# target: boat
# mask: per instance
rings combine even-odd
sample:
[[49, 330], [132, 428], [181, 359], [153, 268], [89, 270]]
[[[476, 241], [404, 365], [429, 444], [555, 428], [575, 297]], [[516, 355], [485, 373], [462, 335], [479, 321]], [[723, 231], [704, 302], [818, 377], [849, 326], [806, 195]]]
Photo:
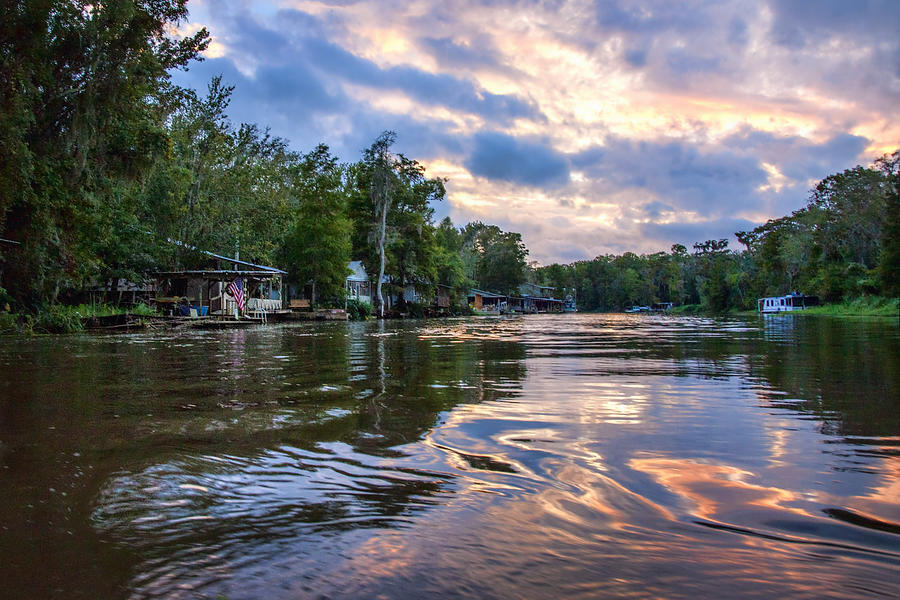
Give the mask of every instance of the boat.
[[563, 312], [577, 312], [576, 302], [573, 295], [570, 294], [565, 297], [563, 308]]
[[784, 296], [766, 297], [758, 299], [758, 312], [763, 313], [775, 313], [797, 311], [802, 310], [808, 307], [819, 305], [819, 300], [817, 296], [810, 296], [794, 292]]
[[635, 305], [630, 308], [625, 310], [624, 312], [629, 313], [635, 313], [650, 312], [651, 310], [650, 306], [643, 306]]

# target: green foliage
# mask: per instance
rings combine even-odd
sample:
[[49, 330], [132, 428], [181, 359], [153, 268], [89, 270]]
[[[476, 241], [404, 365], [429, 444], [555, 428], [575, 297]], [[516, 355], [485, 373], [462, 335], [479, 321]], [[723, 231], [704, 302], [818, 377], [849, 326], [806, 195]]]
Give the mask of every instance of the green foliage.
[[19, 332], [19, 320], [15, 314], [7, 312], [0, 312], [0, 334], [10, 334]]
[[703, 305], [699, 304], [684, 304], [686, 305], [676, 306], [670, 309], [671, 314], [691, 315], [695, 315], [702, 314], [705, 312]]
[[37, 312], [31, 327], [35, 332], [46, 333], [72, 333], [82, 331], [84, 327], [83, 322], [84, 316], [78, 310], [79, 307], [73, 307], [55, 304], [50, 306], [43, 310]]
[[351, 246], [351, 224], [348, 217], [341, 170], [327, 146], [321, 145], [301, 158], [294, 192], [299, 203], [295, 213], [295, 220], [284, 244], [282, 256], [291, 278], [301, 286], [310, 283], [312, 288], [312, 303], [315, 307], [317, 296], [335, 300], [343, 297]]
[[817, 295], [830, 302], [865, 294], [878, 293], [889, 294], [900, 262], [900, 242], [894, 242], [900, 235], [897, 231], [898, 211], [894, 197], [900, 152], [876, 160], [872, 168], [856, 167], [827, 177], [817, 184], [811, 194], [807, 206], [791, 215], [770, 221], [750, 232], [738, 232], [737, 237], [746, 247], [752, 261], [747, 269], [751, 292], [758, 296], [779, 295], [795, 289]]
[[719, 240], [710, 240], [700, 243], [694, 244], [695, 252], [699, 267], [700, 292], [703, 306], [710, 312], [724, 312], [729, 306], [729, 287], [728, 277], [730, 257], [727, 251], [728, 239]]
[[23, 244], [5, 252], [1, 283], [23, 307], [34, 309], [46, 302], [53, 302], [62, 291], [96, 275], [103, 265], [98, 247], [111, 232], [105, 227], [124, 209], [117, 191], [129, 185], [166, 146], [165, 122], [170, 69], [181, 67], [206, 47], [209, 37], [205, 30], [176, 42], [167, 35], [168, 28], [187, 18], [186, 0], [130, 1], [95, 4], [51, 0], [44, 2], [3, 3], [0, 19], [0, 93], [3, 102], [0, 121], [0, 233]]
[[157, 314], [155, 310], [145, 304], [140, 303], [132, 307], [124, 307], [106, 304], [91, 304], [68, 305], [60, 304], [45, 305], [32, 314], [18, 314], [7, 312], [0, 312], [0, 333], [75, 333], [84, 330], [84, 321], [90, 318], [126, 314], [149, 316]]
[[350, 216], [354, 224], [352, 240], [352, 255], [361, 260], [369, 273], [373, 274], [380, 291], [382, 272], [389, 275], [393, 291], [400, 291], [408, 284], [433, 284], [438, 277], [439, 249], [436, 242], [431, 203], [442, 200], [446, 193], [443, 180], [438, 178], [426, 178], [424, 167], [416, 161], [391, 151], [397, 135], [389, 131], [381, 134], [363, 154], [362, 160], [349, 167], [350, 203]]
[[862, 296], [852, 300], [831, 304], [808, 308], [802, 312], [806, 315], [849, 316], [869, 316], [900, 317], [900, 298], [888, 298], [877, 296]]
[[506, 294], [518, 293], [518, 286], [525, 282], [527, 267], [526, 259], [528, 251], [519, 233], [501, 231], [499, 227], [478, 222], [474, 222], [466, 225], [461, 231], [462, 243], [462, 263], [468, 271], [468, 276], [479, 288]]
[[405, 311], [408, 316], [414, 318], [423, 318], [425, 315], [425, 307], [423, 304], [416, 302], [407, 302], [405, 305]]
[[[885, 201], [884, 232], [877, 273], [883, 294], [896, 298], [900, 297], [900, 174], [895, 172], [890, 174], [889, 188]], [[894, 157], [900, 159], [900, 154], [895, 153]]]
[[348, 319], [353, 321], [360, 320], [365, 320], [373, 314], [373, 308], [370, 303], [353, 298], [347, 301], [347, 309]]
[[[150, 228], [156, 235], [140, 241], [157, 248], [155, 259], [163, 264], [193, 267], [206, 258], [194, 251], [190, 247], [230, 254], [238, 249], [243, 259], [263, 264], [273, 264], [280, 253], [284, 238], [293, 221], [292, 212], [298, 202], [297, 194], [309, 182], [303, 176], [300, 157], [287, 149], [287, 142], [253, 125], [243, 124], [236, 128], [229, 122], [226, 112], [233, 88], [222, 84], [221, 78], [217, 77], [210, 82], [206, 96], [201, 98], [191, 91], [181, 91], [181, 100], [167, 126], [172, 145], [169, 155], [155, 163], [146, 180], [135, 189], [137, 221]], [[187, 242], [188, 246], [173, 246], [162, 242], [167, 238]]]

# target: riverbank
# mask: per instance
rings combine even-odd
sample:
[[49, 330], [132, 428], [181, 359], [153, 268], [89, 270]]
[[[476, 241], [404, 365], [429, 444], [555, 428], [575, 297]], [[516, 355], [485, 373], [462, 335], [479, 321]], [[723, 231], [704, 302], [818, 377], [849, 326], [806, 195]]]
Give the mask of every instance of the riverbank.
[[0, 334], [73, 333], [84, 330], [90, 321], [114, 316], [133, 317], [137, 319], [144, 317], [151, 318], [158, 315], [153, 309], [143, 303], [127, 308], [104, 304], [90, 304], [70, 305], [56, 304], [33, 313], [0, 312]]
[[[864, 296], [857, 298], [837, 303], [826, 304], [807, 308], [801, 311], [794, 311], [789, 314], [813, 316], [827, 316], [848, 317], [867, 316], [896, 317], [900, 316], [900, 299], [875, 296]], [[695, 304], [674, 307], [670, 310], [670, 314], [683, 315], [712, 315], [701, 305]], [[759, 314], [756, 310], [743, 310], [732, 309], [720, 314], [735, 316], [753, 316]]]
[[862, 297], [838, 303], [807, 308], [801, 313], [808, 315], [847, 316], [874, 316], [895, 317], [900, 316], [900, 298], [887, 298], [875, 296]]

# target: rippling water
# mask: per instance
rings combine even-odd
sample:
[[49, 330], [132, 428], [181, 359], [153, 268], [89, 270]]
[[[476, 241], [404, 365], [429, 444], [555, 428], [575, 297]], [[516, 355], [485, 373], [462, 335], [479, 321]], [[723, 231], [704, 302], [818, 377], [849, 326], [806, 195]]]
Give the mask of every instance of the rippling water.
[[0, 594], [12, 598], [450, 598], [743, 597], [844, 598], [900, 596], [900, 336], [896, 319], [779, 318], [731, 320], [581, 314], [435, 321], [306, 324], [220, 332], [0, 339]]

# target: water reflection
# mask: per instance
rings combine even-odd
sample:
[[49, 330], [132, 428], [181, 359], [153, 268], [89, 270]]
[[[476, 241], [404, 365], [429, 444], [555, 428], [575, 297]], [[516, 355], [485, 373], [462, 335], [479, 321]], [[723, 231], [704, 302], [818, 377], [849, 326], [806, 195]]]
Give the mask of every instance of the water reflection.
[[900, 520], [900, 431], [898, 329], [892, 321], [770, 320], [749, 321], [610, 315], [559, 315], [514, 319], [316, 324], [185, 335], [33, 338], [0, 347], [1, 574], [12, 597], [368, 597], [753, 596], [849, 597], [900, 594]]

